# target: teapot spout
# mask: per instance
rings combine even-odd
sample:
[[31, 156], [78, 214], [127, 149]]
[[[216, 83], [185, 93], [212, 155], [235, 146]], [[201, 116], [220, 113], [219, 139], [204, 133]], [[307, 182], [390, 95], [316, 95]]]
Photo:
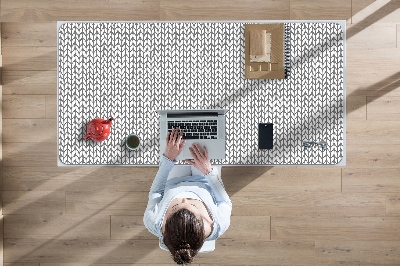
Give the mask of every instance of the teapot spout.
[[84, 140], [87, 140], [92, 138], [92, 134], [91, 133], [88, 133], [84, 136]]

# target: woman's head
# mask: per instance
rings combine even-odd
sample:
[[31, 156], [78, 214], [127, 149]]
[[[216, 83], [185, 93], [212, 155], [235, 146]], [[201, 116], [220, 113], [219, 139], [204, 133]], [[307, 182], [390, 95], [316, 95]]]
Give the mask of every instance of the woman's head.
[[164, 242], [170, 251], [175, 262], [179, 264], [191, 263], [194, 257], [195, 257], [202, 246], [206, 237], [205, 235], [203, 219], [201, 217], [197, 217], [190, 211], [184, 208], [175, 212], [167, 218], [163, 234]]

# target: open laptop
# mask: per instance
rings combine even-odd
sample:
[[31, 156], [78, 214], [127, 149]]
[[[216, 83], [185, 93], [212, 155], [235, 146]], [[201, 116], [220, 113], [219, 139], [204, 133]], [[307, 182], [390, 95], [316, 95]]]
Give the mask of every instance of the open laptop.
[[225, 159], [225, 144], [226, 140], [225, 133], [226, 114], [229, 110], [225, 109], [205, 109], [203, 110], [155, 110], [160, 116], [160, 155], [164, 153], [166, 145], [166, 139], [168, 131], [172, 131], [173, 128], [177, 127], [184, 131], [184, 135], [182, 139], [186, 140], [186, 144], [182, 151], [175, 160], [193, 159], [193, 158], [189, 150], [193, 143], [197, 143], [202, 148], [206, 145], [209, 159]]

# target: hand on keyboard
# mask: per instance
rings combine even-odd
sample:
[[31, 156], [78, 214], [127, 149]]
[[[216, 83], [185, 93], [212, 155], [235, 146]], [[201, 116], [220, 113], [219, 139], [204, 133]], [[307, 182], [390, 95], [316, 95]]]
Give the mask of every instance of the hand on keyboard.
[[177, 128], [173, 128], [172, 132], [168, 132], [166, 140], [166, 146], [164, 154], [166, 157], [172, 161], [174, 161], [178, 155], [179, 155], [186, 143], [185, 139], [182, 142], [182, 137], [184, 133], [182, 129], [181, 131]]
[[194, 160], [188, 160], [190, 159], [184, 160], [188, 163], [195, 167], [199, 170], [205, 175], [206, 175], [212, 171], [210, 160], [208, 158], [208, 152], [205, 146], [203, 147], [204, 151], [202, 151], [198, 144], [194, 144], [189, 148], [192, 156], [193, 156]]

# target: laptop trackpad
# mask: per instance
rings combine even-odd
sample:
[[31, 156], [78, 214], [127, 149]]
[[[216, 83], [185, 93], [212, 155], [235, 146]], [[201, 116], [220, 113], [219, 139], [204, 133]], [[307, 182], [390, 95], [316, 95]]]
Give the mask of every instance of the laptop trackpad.
[[195, 143], [199, 145], [200, 149], [204, 152], [204, 146], [206, 146], [208, 153], [209, 159], [223, 159], [225, 154], [225, 152], [224, 141], [218, 140], [188, 140], [186, 144], [180, 155], [178, 156], [178, 160], [187, 159], [193, 159], [193, 157], [190, 152], [189, 147], [190, 147]]

